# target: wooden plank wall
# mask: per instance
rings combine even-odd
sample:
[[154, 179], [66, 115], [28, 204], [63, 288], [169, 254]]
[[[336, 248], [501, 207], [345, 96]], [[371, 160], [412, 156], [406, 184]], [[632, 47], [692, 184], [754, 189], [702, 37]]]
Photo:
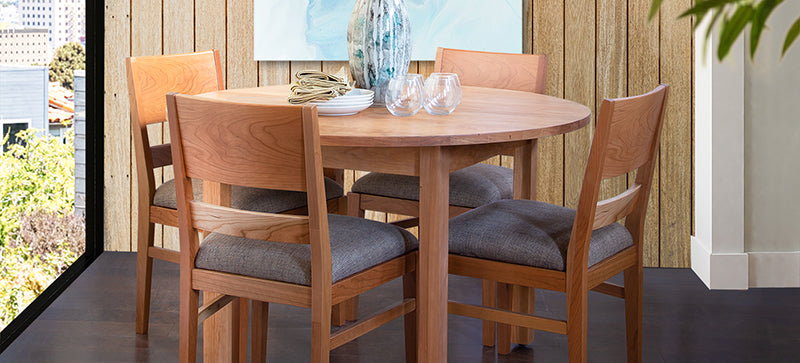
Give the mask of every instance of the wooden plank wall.
[[[647, 266], [689, 267], [689, 243], [693, 220], [693, 142], [693, 61], [691, 24], [689, 20], [675, 20], [676, 16], [691, 4], [691, 0], [667, 1], [655, 21], [646, 21], [650, 0], [523, 0], [524, 13], [523, 39], [525, 52], [549, 54], [547, 94], [580, 102], [588, 106], [596, 113], [603, 99], [644, 93], [664, 81], [672, 86], [648, 216], [645, 258]], [[302, 69], [319, 69], [334, 73], [347, 70], [347, 62], [253, 62], [253, 0], [106, 0], [105, 83], [105, 240], [107, 250], [131, 251], [136, 249], [136, 185], [124, 64], [125, 57], [186, 52], [215, 48], [220, 50], [227, 88], [236, 88], [288, 83], [293, 73]], [[593, 130], [591, 126], [567, 135], [541, 140], [539, 178], [539, 199], [568, 206], [576, 206]], [[635, 177], [631, 174], [606, 181], [602, 187], [603, 197], [625, 190]], [[157, 245], [177, 248], [177, 231], [170, 227], [157, 229]], [[410, 71], [428, 75], [432, 70], [433, 62], [412, 62]], [[168, 141], [167, 129], [163, 126], [150, 129], [151, 140]], [[349, 171], [345, 174], [346, 188], [363, 173]], [[369, 217], [380, 220], [394, 220], [397, 216], [372, 213]], [[157, 180], [170, 179], [173, 173], [168, 169], [157, 175]], [[511, 159], [492, 158], [489, 162], [511, 165]]]

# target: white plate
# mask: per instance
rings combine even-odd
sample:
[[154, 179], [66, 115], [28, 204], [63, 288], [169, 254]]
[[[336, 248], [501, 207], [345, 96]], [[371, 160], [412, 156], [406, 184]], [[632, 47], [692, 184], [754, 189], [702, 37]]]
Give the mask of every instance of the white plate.
[[315, 105], [319, 108], [317, 109], [326, 108], [331, 108], [329, 109], [338, 108], [343, 108], [363, 106], [369, 106], [373, 103], [370, 99], [366, 101], [361, 101], [356, 103], [338, 104], [317, 104]]
[[317, 105], [318, 114], [322, 116], [340, 116], [353, 115], [367, 108], [372, 105], [372, 101], [351, 105]]
[[325, 104], [331, 105], [338, 104], [354, 104], [361, 103], [369, 101], [370, 103], [374, 97], [374, 92], [370, 90], [360, 89], [353, 89], [345, 95], [334, 98], [330, 100], [324, 101], [312, 101], [309, 103], [318, 105]]

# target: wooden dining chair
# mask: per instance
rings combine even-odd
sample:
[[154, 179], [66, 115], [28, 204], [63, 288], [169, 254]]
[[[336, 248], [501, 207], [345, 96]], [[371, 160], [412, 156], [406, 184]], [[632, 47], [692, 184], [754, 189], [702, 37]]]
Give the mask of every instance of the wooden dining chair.
[[[172, 159], [169, 143], [161, 144], [149, 138], [147, 125], [164, 123], [166, 119], [166, 93], [173, 91], [188, 94], [197, 94], [224, 89], [223, 80], [218, 50], [170, 55], [131, 57], [126, 61], [131, 115], [131, 123], [136, 164], [138, 187], [138, 222], [136, 332], [144, 335], [148, 332], [153, 258], [178, 263], [179, 252], [154, 246], [154, 230], [155, 224], [177, 227], [176, 195], [174, 180], [167, 180], [157, 187], [153, 170], [172, 165]], [[303, 213], [306, 205], [306, 196], [302, 193], [236, 187], [233, 191], [232, 205], [245, 209], [268, 212]], [[344, 206], [343, 189], [334, 181], [326, 178], [326, 188], [332, 209], [341, 202], [342, 210]], [[197, 180], [194, 189], [198, 197], [202, 195], [202, 184]]]
[[[603, 101], [576, 210], [537, 201], [523, 200], [503, 200], [483, 206], [453, 218], [449, 225], [449, 273], [498, 281], [498, 309], [449, 301], [449, 313], [497, 321], [498, 354], [510, 353], [509, 324], [568, 335], [569, 362], [585, 362], [587, 358], [587, 338], [588, 292], [592, 290], [625, 299], [628, 362], [641, 362], [642, 326], [642, 254], [645, 217], [669, 87], [663, 84], [647, 94], [632, 97]], [[519, 285], [566, 292], [567, 319], [561, 320], [510, 312], [509, 285]], [[617, 196], [597, 202], [601, 180], [625, 174], [636, 170], [636, 179], [632, 186]], [[624, 270], [624, 287], [604, 282]], [[625, 217], [624, 225], [616, 222]]]
[[[198, 323], [236, 296], [253, 300], [252, 339], [252, 360], [263, 362], [265, 357], [268, 302], [311, 308], [312, 322], [312, 362], [329, 362], [329, 351], [398, 317], [405, 316], [407, 361], [414, 361], [416, 356], [416, 265], [418, 242], [412, 234], [400, 227], [361, 218], [327, 214], [317, 111], [314, 105], [259, 105], [207, 99], [171, 93], [166, 97], [178, 195], [178, 213], [180, 238], [180, 362], [194, 362]], [[254, 212], [207, 203], [195, 199], [192, 178], [229, 185], [307, 192], [308, 216]], [[351, 326], [345, 326], [331, 335], [331, 313], [333, 305], [397, 278], [403, 276], [403, 300]], [[198, 310], [198, 294], [200, 290], [221, 295]], [[210, 233], [200, 245], [198, 232]]]
[[[540, 93], [545, 93], [547, 62], [547, 55], [497, 53], [443, 48], [439, 47], [437, 51], [434, 68], [434, 72], [457, 73], [463, 86], [474, 86]], [[348, 215], [364, 217], [364, 210], [370, 210], [419, 217], [419, 177], [377, 173], [368, 173], [354, 182], [352, 191], [348, 193]], [[454, 172], [450, 174], [450, 215], [454, 216], [488, 203], [513, 197], [513, 171], [507, 167], [480, 163]], [[354, 320], [357, 313], [357, 301], [344, 303], [341, 319]], [[484, 327], [484, 344], [490, 346], [494, 344], [494, 324]], [[418, 224], [416, 217], [395, 222], [399, 226], [412, 227]], [[484, 288], [493, 290], [494, 285], [487, 281]], [[486, 293], [485, 299], [492, 300], [494, 295]], [[513, 149], [504, 154], [513, 156]]]

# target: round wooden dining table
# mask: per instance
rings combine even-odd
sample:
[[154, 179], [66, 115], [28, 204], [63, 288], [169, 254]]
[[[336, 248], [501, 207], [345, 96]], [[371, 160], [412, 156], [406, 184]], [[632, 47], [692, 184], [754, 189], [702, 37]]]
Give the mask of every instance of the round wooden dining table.
[[[350, 116], [319, 116], [319, 123], [323, 165], [328, 168], [349, 169], [416, 176], [420, 177], [419, 252], [417, 309], [418, 335], [418, 359], [422, 362], [447, 362], [448, 276], [448, 219], [449, 173], [499, 154], [514, 155], [514, 199], [536, 199], [536, 174], [537, 142], [539, 138], [567, 133], [587, 125], [591, 117], [589, 107], [567, 100], [528, 92], [464, 86], [461, 103], [451, 115], [433, 116], [423, 110], [411, 117], [395, 117], [384, 107], [372, 107]], [[208, 98], [258, 104], [288, 104], [289, 85], [225, 90], [199, 95]]]

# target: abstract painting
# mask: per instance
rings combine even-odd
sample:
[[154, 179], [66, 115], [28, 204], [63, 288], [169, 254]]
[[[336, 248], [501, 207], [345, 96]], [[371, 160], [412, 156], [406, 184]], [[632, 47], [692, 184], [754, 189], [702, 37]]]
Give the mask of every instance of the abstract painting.
[[[522, 0], [404, 0], [409, 12], [412, 36], [412, 60], [434, 60], [437, 47], [442, 47], [514, 53], [522, 52]], [[254, 0], [254, 55], [256, 60], [315, 60], [338, 61], [347, 60], [347, 26], [356, 0]]]

